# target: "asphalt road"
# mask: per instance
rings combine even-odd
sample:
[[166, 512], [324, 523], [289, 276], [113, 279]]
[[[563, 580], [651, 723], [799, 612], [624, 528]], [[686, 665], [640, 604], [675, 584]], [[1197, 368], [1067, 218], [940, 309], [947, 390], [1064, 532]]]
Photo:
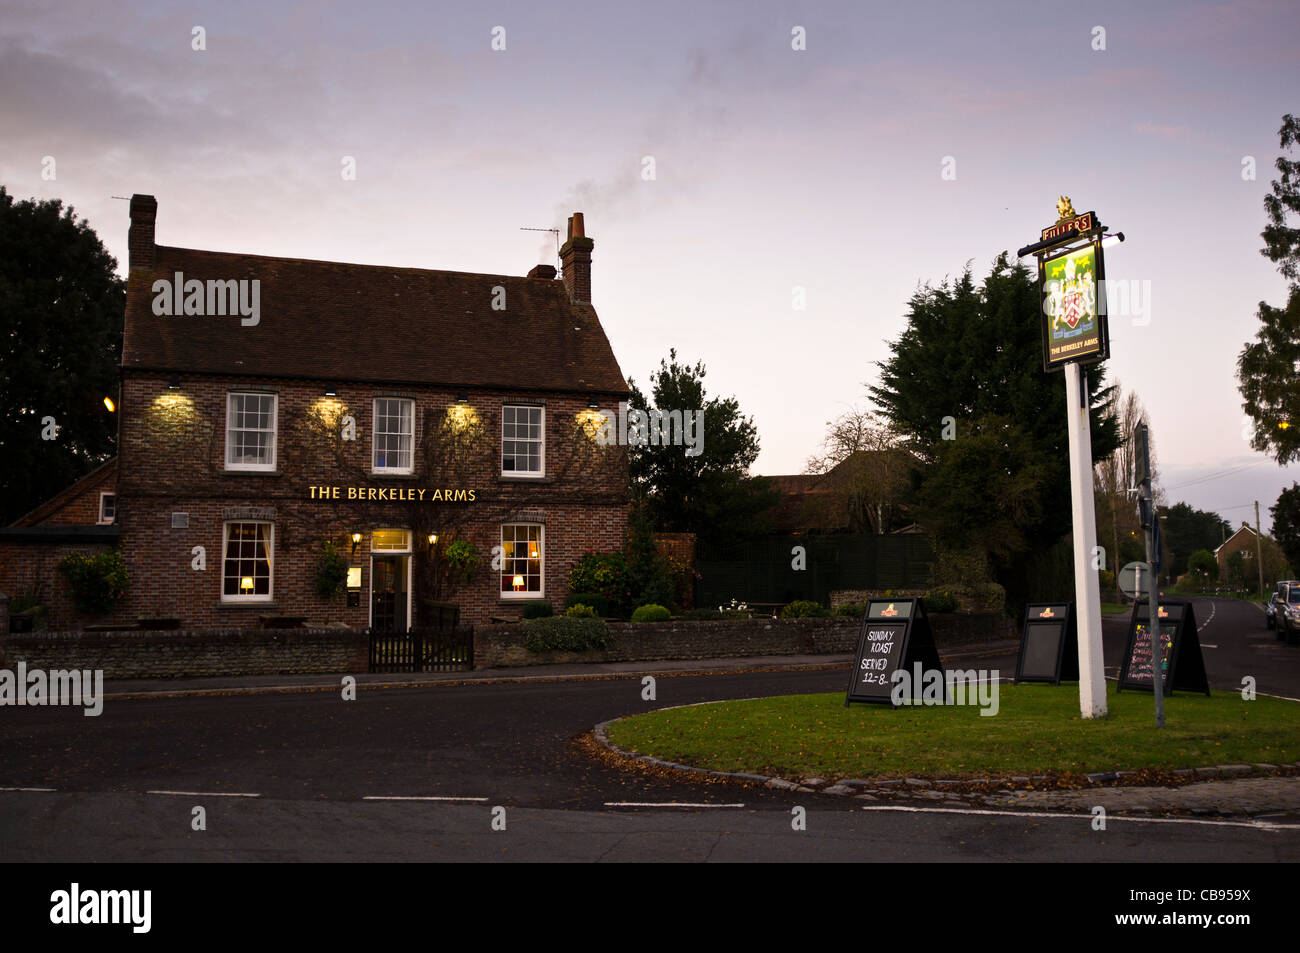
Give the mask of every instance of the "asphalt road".
[[[0, 788], [46, 789], [0, 791], [0, 860], [859, 860], [867, 848], [874, 860], [1300, 860], [1300, 832], [1190, 818], [1170, 823], [1114, 818], [1105, 832], [1091, 830], [1090, 817], [884, 810], [849, 799], [617, 770], [589, 757], [576, 741], [597, 722], [655, 708], [718, 699], [843, 690], [848, 670], [659, 677], [655, 702], [642, 701], [640, 678], [537, 684], [498, 684], [362, 691], [352, 703], [330, 692], [111, 701], [98, 719], [64, 708], [0, 708]], [[1275, 640], [1255, 606], [1231, 601], [1197, 600], [1212, 687], [1235, 690], [1244, 675], [1254, 675], [1260, 692], [1300, 696], [1300, 650]], [[1124, 622], [1106, 625], [1105, 654], [1111, 675], [1123, 648]], [[974, 663], [1012, 674], [1013, 656]], [[807, 809], [807, 831], [792, 830], [792, 807]], [[206, 831], [190, 829], [195, 806], [206, 811]], [[705, 808], [666, 807], [678, 803], [712, 805]]]

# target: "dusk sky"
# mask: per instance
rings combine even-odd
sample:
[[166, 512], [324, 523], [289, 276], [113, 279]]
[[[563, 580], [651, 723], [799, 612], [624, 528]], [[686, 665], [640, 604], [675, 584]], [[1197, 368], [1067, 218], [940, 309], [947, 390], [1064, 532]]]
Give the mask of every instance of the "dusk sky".
[[[294, 257], [515, 275], [556, 259], [553, 238], [520, 227], [559, 228], [579, 210], [594, 241], [592, 295], [623, 371], [642, 384], [672, 346], [686, 362], [705, 361], [709, 393], [735, 396], [760, 429], [760, 473], [801, 473], [833, 416], [862, 403], [919, 283], [959, 274], [968, 261], [980, 279], [996, 256], [1037, 239], [1063, 193], [1129, 239], [1106, 255], [1108, 279], [1137, 282], [1148, 316], [1112, 316], [1110, 377], [1137, 391], [1149, 411], [1166, 494], [1239, 522], [1267, 509], [1300, 474], [1250, 449], [1235, 377], [1236, 355], [1256, 333], [1258, 302], [1284, 304], [1285, 282], [1259, 249], [1282, 114], [1300, 112], [1300, 6], [1292, 0], [1215, 3], [480, 3], [0, 3], [0, 180], [15, 197], [61, 198], [88, 220], [125, 271], [128, 207], [111, 196], [156, 195], [159, 244]], [[345, 155], [356, 158], [355, 182], [340, 175]], [[794, 27], [806, 30], [806, 50], [792, 50]], [[504, 27], [505, 50], [491, 49], [495, 26]], [[55, 180], [42, 179], [44, 157], [55, 158]], [[796, 286], [806, 289], [806, 311], [793, 308]], [[196, 26], [203, 27], [206, 50], [191, 49]]]

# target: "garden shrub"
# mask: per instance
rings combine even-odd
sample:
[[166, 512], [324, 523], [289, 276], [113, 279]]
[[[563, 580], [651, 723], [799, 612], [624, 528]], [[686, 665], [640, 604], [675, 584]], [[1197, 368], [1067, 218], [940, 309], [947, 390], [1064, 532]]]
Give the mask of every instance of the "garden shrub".
[[529, 652], [602, 650], [611, 647], [613, 640], [612, 632], [604, 621], [599, 619], [571, 617], [567, 615], [528, 620], [521, 623], [524, 634], [524, 646]]
[[829, 610], [817, 602], [806, 600], [794, 600], [780, 610], [780, 618], [784, 619], [801, 618], [822, 618], [831, 616]]
[[606, 614], [624, 615], [630, 605], [633, 593], [632, 581], [626, 558], [619, 552], [586, 553], [574, 567], [569, 576], [568, 588], [571, 593], [597, 593], [607, 600]]
[[596, 610], [591, 606], [581, 603], [575, 603], [568, 605], [563, 616], [571, 618], [598, 618]]
[[125, 595], [129, 586], [129, 581], [124, 559], [118, 550], [89, 555], [74, 553], [64, 558], [58, 566], [70, 583], [73, 597], [77, 610], [88, 615], [105, 611]]
[[846, 602], [837, 607], [835, 614], [840, 617], [861, 618], [864, 614], [866, 606], [862, 603]]
[[659, 604], [649, 603], [636, 608], [632, 614], [631, 621], [635, 623], [667, 621], [671, 619], [671, 613], [669, 609]]
[[609, 599], [599, 593], [589, 592], [570, 592], [567, 597], [566, 605], [571, 606], [579, 604], [591, 607], [599, 617], [608, 617], [614, 615]]
[[541, 600], [527, 602], [523, 604], [522, 615], [524, 619], [534, 619], [552, 617], [554, 614], [553, 606], [549, 601]]
[[936, 589], [928, 593], [922, 598], [926, 612], [931, 614], [955, 612], [958, 606], [958, 601], [955, 595], [946, 589]]
[[711, 620], [720, 620], [726, 617], [720, 610], [705, 608], [694, 608], [681, 613], [680, 618], [684, 620], [698, 621]]

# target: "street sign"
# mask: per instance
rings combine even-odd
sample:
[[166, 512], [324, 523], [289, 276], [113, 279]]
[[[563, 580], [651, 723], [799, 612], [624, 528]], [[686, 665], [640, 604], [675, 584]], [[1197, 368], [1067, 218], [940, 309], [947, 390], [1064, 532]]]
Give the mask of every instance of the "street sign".
[[1130, 562], [1121, 569], [1118, 578], [1119, 587], [1124, 594], [1135, 600], [1148, 598], [1151, 585], [1152, 574], [1150, 564], [1143, 562]]
[[[845, 703], [846, 708], [852, 702], [878, 703], [896, 707], [893, 696], [895, 672], [901, 670], [911, 676], [918, 664], [924, 672], [938, 669], [941, 684], [944, 680], [943, 670], [922, 600], [913, 598], [897, 599], [873, 599], [868, 602], [861, 628]], [[922, 679], [913, 679], [912, 698], [920, 699], [922, 690]]]

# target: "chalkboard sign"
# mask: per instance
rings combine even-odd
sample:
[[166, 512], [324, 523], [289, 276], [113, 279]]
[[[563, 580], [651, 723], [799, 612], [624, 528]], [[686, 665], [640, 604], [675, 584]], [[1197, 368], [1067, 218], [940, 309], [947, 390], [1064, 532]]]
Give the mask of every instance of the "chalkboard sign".
[[1078, 647], [1076, 622], [1073, 603], [1027, 604], [1023, 623], [1015, 682], [1051, 682], [1057, 685], [1063, 680], [1078, 680]]
[[[1209, 687], [1192, 602], [1161, 602], [1158, 607], [1160, 662], [1163, 680], [1163, 694], [1170, 695], [1175, 690], [1202, 691], [1209, 696]], [[1130, 623], [1117, 689], [1153, 690], [1153, 657], [1149, 627], [1149, 606], [1145, 602], [1135, 604]]]
[[846, 708], [851, 702], [880, 703], [896, 707], [893, 696], [895, 684], [894, 673], [901, 670], [907, 672], [912, 684], [909, 696], [918, 699], [922, 696], [922, 679], [916, 677], [918, 663], [921, 673], [937, 670], [942, 681], [943, 669], [923, 605], [920, 599], [870, 600], [867, 604], [854, 657], [850, 683], [846, 695]]

